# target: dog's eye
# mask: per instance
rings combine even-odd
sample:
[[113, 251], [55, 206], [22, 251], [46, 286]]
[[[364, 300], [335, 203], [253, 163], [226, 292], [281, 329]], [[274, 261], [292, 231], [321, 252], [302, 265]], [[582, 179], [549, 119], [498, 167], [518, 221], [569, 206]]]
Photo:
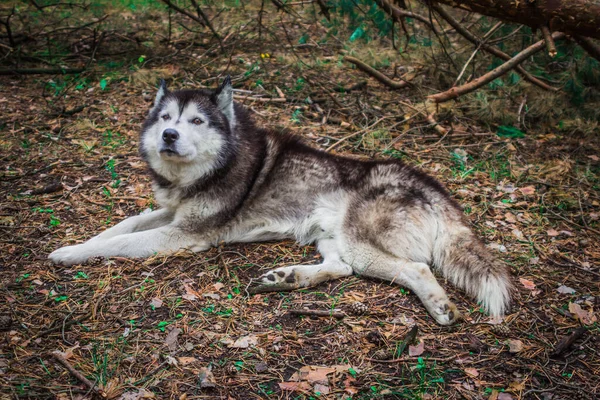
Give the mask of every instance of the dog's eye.
[[194, 118], [191, 122], [196, 125], [199, 125], [203, 123], [203, 121], [199, 118]]
[[170, 115], [168, 114], [166, 114], [161, 117], [161, 118], [166, 121], [169, 120], [170, 120]]

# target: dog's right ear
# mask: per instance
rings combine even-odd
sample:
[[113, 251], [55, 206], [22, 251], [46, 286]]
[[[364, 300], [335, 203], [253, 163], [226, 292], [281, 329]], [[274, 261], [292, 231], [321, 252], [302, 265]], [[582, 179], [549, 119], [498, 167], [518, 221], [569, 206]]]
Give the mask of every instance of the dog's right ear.
[[156, 109], [160, 104], [165, 95], [169, 92], [164, 79], [161, 79], [159, 84], [159, 88], [155, 98], [153, 108], [152, 110]]

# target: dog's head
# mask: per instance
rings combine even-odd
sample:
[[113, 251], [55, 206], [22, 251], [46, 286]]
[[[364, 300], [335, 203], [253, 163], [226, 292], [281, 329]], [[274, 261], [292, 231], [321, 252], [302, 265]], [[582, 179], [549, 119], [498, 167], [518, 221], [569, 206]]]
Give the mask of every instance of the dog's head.
[[171, 92], [167, 88], [165, 82], [161, 81], [153, 106], [143, 127], [140, 148], [142, 154], [153, 170], [170, 181], [175, 181], [179, 184], [191, 183], [203, 175], [220, 166], [225, 155], [231, 146], [233, 129], [235, 121], [231, 81], [228, 76], [216, 90], [184, 90]]

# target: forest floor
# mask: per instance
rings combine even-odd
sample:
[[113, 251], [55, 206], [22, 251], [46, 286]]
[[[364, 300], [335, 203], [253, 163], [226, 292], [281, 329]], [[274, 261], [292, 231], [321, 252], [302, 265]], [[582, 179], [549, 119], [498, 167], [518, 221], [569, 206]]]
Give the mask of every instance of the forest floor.
[[[198, 54], [182, 46], [155, 50], [153, 59], [129, 40], [130, 67], [107, 63], [81, 75], [0, 77], [0, 158], [0, 398], [86, 398], [91, 391], [52, 356], [57, 351], [110, 398], [299, 398], [592, 399], [600, 390], [600, 267], [600, 135], [596, 132], [564, 132], [554, 126], [533, 123], [521, 127], [522, 137], [503, 137], [495, 126], [446, 107], [438, 122], [450, 130], [445, 136], [435, 131], [419, 107], [424, 89], [413, 87], [392, 91], [340, 59], [335, 48], [317, 44], [290, 47], [264, 32], [265, 41], [249, 35], [223, 54], [210, 38], [193, 45]], [[153, 99], [157, 78], [166, 77], [172, 88], [214, 87], [226, 69], [232, 77], [241, 102], [251, 109], [258, 125], [284, 126], [315, 147], [365, 158], [398, 158], [437, 177], [461, 204], [476, 230], [496, 255], [510, 265], [516, 291], [512, 308], [501, 325], [493, 325], [476, 303], [451, 285], [441, 282], [464, 315], [464, 320], [450, 328], [437, 325], [414, 294], [391, 284], [352, 277], [326, 283], [306, 290], [250, 296], [245, 292], [250, 279], [275, 266], [320, 262], [314, 246], [300, 246], [290, 241], [221, 246], [204, 253], [136, 260], [118, 258], [70, 267], [50, 265], [46, 256], [58, 247], [83, 241], [125, 218], [153, 207], [151, 183], [137, 149], [140, 126]], [[343, 318], [291, 315], [291, 309], [343, 311]], [[556, 355], [557, 344], [577, 331], [582, 336]], [[357, 302], [364, 303], [363, 313], [356, 313]], [[523, 97], [513, 100], [516, 111]]]

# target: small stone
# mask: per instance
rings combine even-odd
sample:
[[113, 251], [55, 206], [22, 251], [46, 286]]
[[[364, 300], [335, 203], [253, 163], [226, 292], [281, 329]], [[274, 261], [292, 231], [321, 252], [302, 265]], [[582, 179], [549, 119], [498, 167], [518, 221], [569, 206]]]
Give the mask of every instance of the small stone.
[[349, 312], [353, 315], [361, 315], [366, 314], [369, 310], [368, 306], [365, 304], [361, 302], [356, 301], [350, 305]]

